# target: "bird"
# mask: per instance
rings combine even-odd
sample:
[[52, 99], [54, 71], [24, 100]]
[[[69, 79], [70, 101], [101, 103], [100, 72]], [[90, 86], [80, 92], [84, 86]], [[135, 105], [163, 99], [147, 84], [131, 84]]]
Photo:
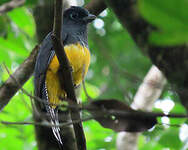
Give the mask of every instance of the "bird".
[[[66, 92], [62, 88], [60, 84], [60, 80], [58, 74], [59, 67], [60, 65], [54, 50], [51, 37], [52, 33], [51, 31], [44, 39], [41, 44], [38, 55], [36, 61], [34, 72], [34, 80], [35, 96], [39, 97], [43, 101], [40, 104], [40, 108], [47, 114], [48, 118], [53, 126], [52, 131], [55, 138], [59, 144], [63, 145], [62, 137], [60, 133], [58, 113], [58, 104], [60, 104], [63, 99], [66, 99]], [[79, 86], [87, 73], [90, 63], [90, 53], [88, 45], [87, 28], [88, 24], [92, 22], [95, 18], [97, 17], [84, 8], [77, 6], [72, 6], [66, 9], [63, 14], [62, 33], [61, 31], [62, 42], [64, 46], [64, 49], [70, 64], [72, 71], [73, 82], [75, 87]]]

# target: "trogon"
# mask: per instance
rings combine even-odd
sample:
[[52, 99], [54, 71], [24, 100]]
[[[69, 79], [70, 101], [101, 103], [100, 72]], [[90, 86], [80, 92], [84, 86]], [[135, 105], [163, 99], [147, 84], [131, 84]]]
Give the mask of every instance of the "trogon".
[[[61, 35], [62, 37], [62, 41], [64, 45], [65, 52], [72, 68], [72, 72], [74, 87], [78, 86], [82, 82], [83, 78], [87, 73], [90, 62], [90, 52], [88, 46], [87, 31], [87, 27], [88, 23], [92, 22], [97, 16], [91, 14], [85, 9], [81, 7], [73, 6], [64, 11], [63, 16], [63, 22], [62, 26], [63, 26]], [[42, 43], [37, 58], [34, 72], [34, 76], [35, 96], [39, 97], [44, 102], [41, 102], [41, 108], [44, 112], [48, 114], [50, 122], [54, 125], [59, 125], [58, 112], [58, 105], [62, 99], [66, 97], [65, 91], [61, 88], [60, 83], [59, 77], [58, 75], [59, 63], [54, 50], [51, 37], [51, 32], [45, 38]], [[58, 142], [62, 144], [62, 139], [60, 133], [60, 128], [57, 126], [53, 126], [52, 129], [54, 135]]]

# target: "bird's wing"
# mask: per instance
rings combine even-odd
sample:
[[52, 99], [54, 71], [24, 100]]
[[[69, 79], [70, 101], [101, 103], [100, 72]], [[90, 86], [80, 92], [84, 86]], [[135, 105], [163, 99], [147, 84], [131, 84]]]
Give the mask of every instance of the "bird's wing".
[[[53, 47], [51, 36], [52, 33], [50, 32], [45, 38], [43, 41], [39, 50], [39, 54], [38, 54], [35, 67], [34, 74], [35, 80], [34, 78], [35, 90], [35, 95], [36, 95], [41, 98], [42, 94], [41, 92], [42, 84], [45, 80], [45, 77], [48, 66], [52, 59], [55, 54], [55, 50], [54, 52]], [[63, 44], [64, 42], [65, 44], [68, 36], [67, 34], [63, 32], [62, 37]]]
[[48, 67], [49, 59], [52, 54], [52, 48], [51, 33], [49, 33], [45, 38], [43, 41], [39, 50], [39, 54], [38, 54], [35, 66], [34, 75], [35, 94], [37, 96], [41, 98], [42, 98], [42, 89], [41, 91], [44, 81], [45, 83], [45, 75]]
[[[48, 94], [46, 85], [45, 80], [46, 76], [46, 72], [50, 63], [52, 59], [55, 54], [55, 50], [54, 52], [53, 47], [51, 36], [51, 33], [49, 33], [45, 38], [43, 41], [41, 46], [39, 52], [36, 62], [34, 74], [35, 95], [42, 99], [45, 102], [40, 105], [43, 110], [47, 111], [48, 115], [49, 113], [49, 118], [53, 126], [52, 129], [54, 135], [60, 144], [62, 144], [62, 142], [60, 134], [60, 128], [58, 127], [59, 123], [58, 118], [58, 110], [53, 109], [49, 104]], [[63, 44], [66, 39], [66, 34], [62, 34], [62, 36]]]

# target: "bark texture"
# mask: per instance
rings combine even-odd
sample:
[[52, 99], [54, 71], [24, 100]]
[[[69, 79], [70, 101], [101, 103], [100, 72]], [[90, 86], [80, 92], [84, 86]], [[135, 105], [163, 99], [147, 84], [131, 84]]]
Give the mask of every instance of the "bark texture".
[[[160, 70], [155, 66], [152, 66], [151, 68], [145, 77], [136, 94], [134, 98], [133, 102], [131, 106], [135, 109], [139, 109], [145, 111], [151, 111], [152, 108], [155, 101], [156, 100], [158, 99], [161, 94], [161, 93], [166, 82], [166, 80], [164, 76]], [[140, 133], [134, 133], [123, 132], [119, 133], [116, 140], [116, 144], [117, 150], [137, 150], [137, 142], [139, 134]]]

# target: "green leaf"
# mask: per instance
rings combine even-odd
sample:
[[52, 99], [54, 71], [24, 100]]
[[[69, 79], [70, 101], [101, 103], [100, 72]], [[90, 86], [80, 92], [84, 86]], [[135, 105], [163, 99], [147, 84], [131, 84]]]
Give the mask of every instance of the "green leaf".
[[171, 111], [169, 112], [172, 113], [177, 113], [186, 114], [186, 110], [184, 106], [183, 105], [179, 103], [175, 103], [175, 105]]
[[[178, 103], [176, 103], [172, 110], [169, 112], [171, 113], [186, 114], [186, 110], [183, 106], [182, 104]], [[182, 123], [186, 123], [184, 122], [188, 119], [186, 118], [170, 118], [170, 124], [175, 125], [181, 125]]]
[[8, 13], [8, 15], [13, 22], [22, 30], [27, 33], [30, 37], [33, 37], [35, 32], [35, 25], [34, 20], [31, 13], [24, 7], [20, 7], [22, 8], [17, 8], [12, 11]]
[[[143, 134], [146, 136], [141, 135], [139, 136], [138, 147], [139, 150], [161, 150], [163, 147], [157, 142], [160, 136], [161, 132], [163, 132], [163, 130], [158, 128], [157, 129], [157, 130], [159, 130], [159, 132], [157, 131], [158, 132], [153, 131], [151, 132], [144, 132], [147, 134]], [[154, 132], [154, 134], [155, 136], [152, 135], [153, 132]], [[156, 127], [155, 129], [153, 130], [156, 130]], [[148, 135], [149, 134], [151, 135]]]
[[113, 149], [115, 146], [115, 135], [116, 135], [112, 130], [108, 129], [106, 129], [102, 127], [95, 121], [91, 120], [91, 121], [84, 122], [85, 135], [86, 135], [87, 146], [88, 150], [98, 150], [100, 149], [113, 150]]
[[162, 1], [158, 0], [142, 0], [138, 1], [138, 6], [141, 14], [148, 22], [157, 27], [158, 27], [159, 31], [157, 32], [152, 32], [149, 38], [149, 40], [152, 44], [159, 45], [176, 45], [186, 43], [188, 40], [188, 27], [187, 23], [188, 13], [187, 14], [188, 6], [188, 1], [186, 0], [179, 0], [181, 1], [173, 0], [166, 0]]
[[[0, 149], [4, 150], [8, 150], [12, 149], [17, 150], [22, 149], [22, 144], [23, 142], [18, 137], [20, 133], [17, 129], [17, 128], [14, 127], [10, 128], [12, 127], [1, 126], [0, 133], [0, 141], [1, 139]], [[15, 142], [10, 142], [10, 141], [14, 141]], [[12, 144], [12, 143], [16, 143], [17, 144]]]
[[140, 150], [162, 150], [163, 147], [159, 144], [153, 141], [148, 142], [150, 143], [144, 143], [146, 144], [142, 147], [138, 149]]
[[173, 149], [176, 150], [180, 149], [182, 145], [182, 143], [179, 138], [179, 129], [177, 128], [171, 128], [173, 127], [170, 128], [163, 132], [161, 137], [159, 141], [159, 143], [165, 147], [168, 147]]
[[8, 52], [6, 48], [5, 50], [4, 47], [0, 44], [1, 55], [0, 56], [0, 64], [4, 63], [8, 66], [10, 67], [11, 63], [11, 60]]
[[163, 30], [165, 31], [157, 32], [151, 32], [149, 40], [149, 42], [157, 45], [166, 46], [177, 45], [185, 43], [188, 41], [188, 29], [184, 29], [186, 30], [176, 31], [178, 30], [169, 31]]
[[[4, 125], [0, 124], [0, 139], [1, 143], [0, 145], [0, 149], [4, 150], [8, 150], [12, 149], [17, 150], [31, 150], [36, 149], [36, 144], [34, 134], [34, 130], [33, 126], [13, 125]], [[31, 109], [31, 104], [29, 103], [29, 99], [26, 95], [19, 91], [13, 98], [9, 103], [3, 110], [0, 114], [0, 120], [9, 121], [26, 121], [31, 122], [32, 120], [32, 115], [29, 108], [28, 108], [29, 106]], [[27, 92], [33, 91], [32, 80], [30, 80], [24, 85], [24, 89], [30, 90]], [[7, 146], [7, 143], [11, 143], [9, 144]]]
[[[9, 38], [5, 40], [4, 38], [0, 38], [0, 40], [1, 46], [0, 44], [1, 50], [3, 50], [8, 52], [14, 53], [14, 55], [20, 55], [24, 57], [27, 56], [28, 52], [23, 44], [24, 43], [20, 43], [23, 42], [19, 40], [19, 37], [18, 40], [12, 39], [14, 38]], [[5, 56], [4, 59], [6, 58]]]
[[152, 24], [167, 30], [176, 29], [181, 29], [179, 28], [187, 29], [187, 19], [188, 13], [187, 15], [188, 4], [187, 0], [178, 0], [180, 1], [174, 0], [167, 0], [163, 1], [155, 0], [140, 0], [138, 4], [139, 4], [139, 9], [144, 18]]
[[[86, 89], [87, 92], [90, 97], [94, 99], [94, 98], [98, 97], [100, 92], [98, 88], [95, 86], [91, 84], [87, 83], [85, 83]], [[82, 101], [86, 101], [87, 99], [86, 95], [84, 90], [82, 89], [81, 95]]]

